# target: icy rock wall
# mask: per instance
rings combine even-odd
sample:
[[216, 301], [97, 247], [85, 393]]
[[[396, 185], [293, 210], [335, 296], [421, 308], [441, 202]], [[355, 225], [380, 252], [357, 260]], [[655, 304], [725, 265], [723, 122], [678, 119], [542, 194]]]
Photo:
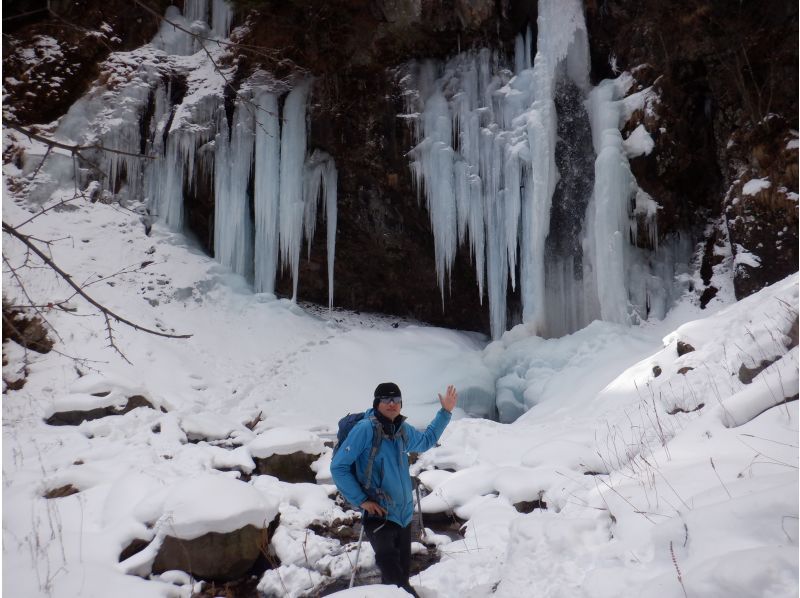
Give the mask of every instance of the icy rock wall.
[[[417, 144], [410, 153], [411, 171], [418, 194], [425, 198], [435, 239], [436, 268], [443, 302], [448, 278], [459, 244], [467, 244], [474, 259], [480, 296], [488, 295], [492, 338], [499, 338], [507, 327], [507, 288], [520, 289], [522, 320], [531, 332], [544, 336], [558, 336], [578, 330], [596, 318], [626, 324], [649, 316], [662, 317], [669, 303], [673, 273], [668, 261], [690, 250], [670, 246], [654, 256], [631, 245], [639, 221], [646, 222], [655, 247], [656, 203], [636, 187], [620, 132], [637, 98], [625, 100], [626, 80], [605, 81], [593, 90], [589, 83], [588, 40], [580, 1], [540, 1], [535, 57], [531, 61], [533, 40], [530, 31], [516, 39], [513, 72], [501, 55], [486, 49], [463, 52], [444, 64], [431, 61], [409, 63], [400, 82], [405, 91], [407, 114]], [[574, 143], [590, 129], [592, 141], [585, 150], [557, 154], [558, 145]], [[571, 127], [573, 138], [559, 139], [559, 113], [579, 123]], [[563, 179], [584, 177], [585, 185], [565, 185]], [[554, 193], [561, 182], [557, 200], [571, 204], [553, 206]]]
[[[218, 67], [224, 48], [212, 43], [200, 49], [200, 40], [166, 22], [151, 44], [130, 53], [113, 53], [106, 66], [114, 72], [113, 86], [98, 86], [73, 106], [59, 125], [59, 135], [88, 144], [97, 142], [120, 153], [98, 151], [94, 156], [104, 174], [101, 179], [104, 191], [125, 200], [145, 200], [151, 216], [176, 232], [186, 230], [186, 205], [202, 196], [213, 199], [213, 245], [215, 257], [221, 264], [252, 281], [256, 292], [274, 293], [278, 269], [282, 264], [293, 276], [293, 299], [297, 298], [298, 272], [303, 238], [310, 244], [314, 234], [320, 201], [327, 226], [329, 305], [333, 302], [333, 277], [337, 208], [337, 171], [333, 159], [323, 151], [307, 152], [306, 112], [313, 81], [302, 78], [290, 86], [259, 70], [236, 89], [231, 115], [226, 111], [225, 96], [235, 91]], [[230, 29], [232, 12], [225, 1], [187, 0], [185, 17], [174, 6], [168, 7], [166, 19], [203, 36], [223, 37]], [[88, 172], [82, 172], [79, 183], [85, 185]]]

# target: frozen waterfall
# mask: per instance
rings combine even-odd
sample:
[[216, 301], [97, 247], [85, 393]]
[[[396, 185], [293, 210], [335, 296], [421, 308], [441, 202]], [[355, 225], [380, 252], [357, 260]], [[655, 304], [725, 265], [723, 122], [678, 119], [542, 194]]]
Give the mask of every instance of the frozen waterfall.
[[593, 90], [589, 83], [588, 42], [581, 1], [542, 0], [539, 5], [535, 56], [533, 60], [531, 31], [517, 37], [513, 67], [498, 53], [486, 49], [463, 52], [443, 64], [431, 60], [407, 64], [400, 83], [405, 92], [407, 117], [413, 127], [416, 145], [408, 155], [417, 192], [425, 198], [434, 235], [437, 275], [444, 303], [448, 277], [459, 245], [468, 243], [474, 260], [480, 297], [488, 295], [492, 337], [497, 338], [507, 329], [507, 289], [519, 289], [523, 321], [532, 333], [555, 337], [575, 331], [597, 318], [625, 324], [649, 316], [662, 317], [670, 298], [672, 272], [665, 265], [677, 249], [662, 248], [659, 256], [633, 246], [630, 239], [640, 219], [653, 231], [657, 211], [651, 202], [644, 211], [633, 198], [644, 197], [630, 172], [620, 130], [628, 116], [622, 96], [626, 90], [622, 81], [605, 81]]
[[[310, 244], [315, 232], [319, 203], [326, 221], [329, 306], [333, 301], [333, 281], [337, 207], [337, 170], [332, 157], [319, 150], [308, 151], [306, 140], [306, 112], [314, 80], [305, 77], [289, 83], [275, 80], [270, 74], [259, 70], [233, 90], [228, 79], [218, 67], [225, 48], [209, 41], [202, 49], [203, 38], [222, 38], [229, 34], [233, 12], [225, 0], [185, 0], [185, 16], [174, 6], [167, 8], [166, 19], [200, 35], [195, 37], [165, 22], [151, 43], [130, 53], [112, 53], [107, 65], [114, 75], [115, 88], [96, 87], [73, 106], [59, 125], [59, 135], [86, 144], [98, 142], [126, 153], [96, 152], [93, 157], [102, 170], [101, 184], [106, 192], [127, 200], [145, 200], [151, 216], [177, 232], [186, 231], [188, 207], [196, 205], [214, 206], [208, 224], [215, 258], [226, 267], [252, 281], [256, 292], [273, 293], [281, 264], [291, 273], [296, 300], [303, 238]], [[91, 176], [88, 171], [81, 171], [81, 177]], [[141, 160], [141, 152], [152, 159]]]

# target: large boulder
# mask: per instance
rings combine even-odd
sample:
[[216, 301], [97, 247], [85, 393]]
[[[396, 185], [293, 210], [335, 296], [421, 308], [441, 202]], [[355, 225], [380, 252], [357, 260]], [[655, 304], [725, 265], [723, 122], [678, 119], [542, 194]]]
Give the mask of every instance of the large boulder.
[[185, 570], [200, 579], [225, 581], [239, 578], [248, 572], [268, 546], [271, 524], [278, 514], [277, 503], [268, 501], [265, 496], [252, 486], [225, 475], [205, 474], [197, 478], [176, 484], [165, 498], [162, 516], [157, 527], [163, 534], [163, 539], [153, 562], [152, 571], [158, 573], [170, 570]]
[[266, 550], [269, 540], [268, 530], [249, 525], [227, 533], [210, 532], [188, 541], [170, 536], [165, 538], [153, 564], [153, 574], [173, 570], [189, 571], [195, 577], [208, 580], [229, 581], [242, 577], [252, 568], [262, 551]]

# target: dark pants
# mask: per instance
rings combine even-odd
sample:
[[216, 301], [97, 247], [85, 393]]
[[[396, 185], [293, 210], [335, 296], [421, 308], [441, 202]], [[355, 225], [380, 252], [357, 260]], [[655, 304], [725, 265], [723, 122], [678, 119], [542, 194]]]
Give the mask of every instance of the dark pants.
[[376, 563], [381, 573], [383, 584], [396, 585], [404, 589], [413, 596], [418, 596], [409, 583], [409, 579], [411, 548], [411, 526], [402, 527], [395, 523], [381, 518], [367, 517], [364, 522], [365, 533], [373, 548], [376, 556]]

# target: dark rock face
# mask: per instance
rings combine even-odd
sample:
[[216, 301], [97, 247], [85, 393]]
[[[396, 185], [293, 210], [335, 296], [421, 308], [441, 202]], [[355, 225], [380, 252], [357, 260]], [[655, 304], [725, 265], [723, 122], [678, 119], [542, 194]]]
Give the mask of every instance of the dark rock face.
[[285, 482], [298, 483], [304, 482], [311, 483], [316, 483], [315, 472], [311, 469], [310, 465], [319, 458], [320, 454], [310, 454], [298, 451], [287, 455], [283, 455], [275, 454], [266, 458], [254, 458], [258, 474], [271, 475]]
[[188, 572], [201, 579], [227, 581], [241, 578], [251, 569], [258, 559], [262, 549], [268, 547], [268, 531], [249, 525], [230, 533], [210, 532], [192, 540], [182, 540], [169, 536], [165, 538], [153, 564], [152, 573], [161, 573], [171, 570], [179, 570]]
[[[770, 115], [753, 127], [748, 127], [734, 135], [733, 158], [739, 177], [731, 183], [725, 199], [725, 215], [731, 242], [737, 261], [734, 279], [734, 287], [737, 298], [745, 297], [796, 271], [798, 266], [798, 201], [788, 196], [788, 192], [798, 192], [798, 149], [788, 147], [794, 136], [788, 133], [789, 124], [778, 115]], [[767, 179], [771, 185], [753, 193], [747, 193], [747, 182], [756, 179]]]

